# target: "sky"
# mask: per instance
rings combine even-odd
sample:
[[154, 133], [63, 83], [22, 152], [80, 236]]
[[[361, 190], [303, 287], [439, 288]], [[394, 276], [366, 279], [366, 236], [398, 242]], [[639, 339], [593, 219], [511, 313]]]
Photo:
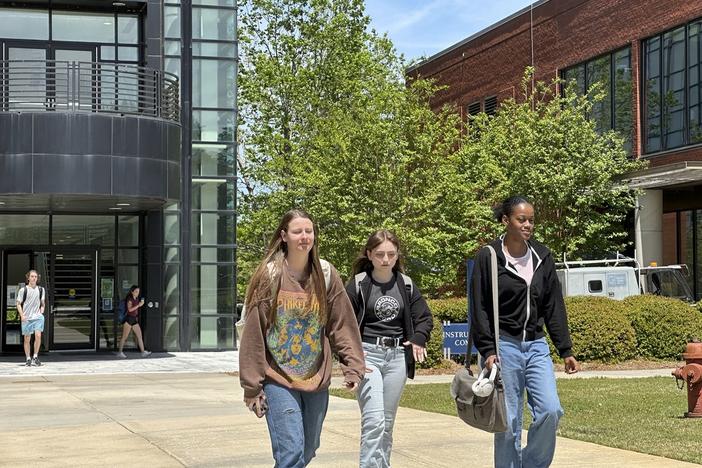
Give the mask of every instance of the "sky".
[[366, 11], [372, 20], [372, 27], [380, 33], [387, 33], [398, 51], [404, 55], [407, 61], [422, 56], [431, 56], [530, 5], [532, 1], [522, 0], [366, 0]]

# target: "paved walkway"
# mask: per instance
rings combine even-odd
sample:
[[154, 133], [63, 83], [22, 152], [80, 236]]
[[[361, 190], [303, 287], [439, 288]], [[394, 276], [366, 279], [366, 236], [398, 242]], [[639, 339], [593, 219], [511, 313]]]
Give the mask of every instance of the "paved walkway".
[[[133, 355], [124, 361], [107, 355], [47, 355], [41, 368], [24, 368], [20, 357], [0, 357], [0, 466], [91, 467], [95, 466], [206, 467], [271, 467], [272, 460], [265, 422], [256, 419], [244, 406], [237, 378], [223, 372], [237, 370], [237, 353], [170, 353], [142, 359]], [[455, 417], [399, 408], [393, 455], [393, 467], [490, 467], [492, 458], [492, 436], [467, 427]], [[319, 452], [312, 467], [356, 467], [358, 452], [359, 412], [355, 401], [332, 397]], [[567, 439], [559, 438], [554, 467], [623, 467], [658, 468], [698, 466]], [[420, 381], [447, 381], [450, 377], [421, 376]]]
[[[4, 376], [17, 376], [38, 375], [47, 376], [75, 374], [105, 374], [156, 373], [203, 373], [238, 372], [238, 351], [226, 352], [185, 352], [155, 353], [146, 358], [141, 358], [138, 352], [126, 352], [127, 359], [120, 359], [112, 353], [52, 353], [41, 355], [40, 358], [45, 365], [41, 367], [24, 367], [24, 355], [8, 355], [0, 356], [0, 379]], [[576, 374], [568, 375], [562, 372], [555, 373], [557, 378], [591, 378], [595, 377], [628, 378], [663, 376], [670, 377], [672, 369], [652, 369], [648, 370], [602, 371], [582, 371]], [[419, 375], [407, 383], [437, 383], [450, 382], [453, 375]], [[340, 384], [341, 379], [334, 379], [334, 384]]]

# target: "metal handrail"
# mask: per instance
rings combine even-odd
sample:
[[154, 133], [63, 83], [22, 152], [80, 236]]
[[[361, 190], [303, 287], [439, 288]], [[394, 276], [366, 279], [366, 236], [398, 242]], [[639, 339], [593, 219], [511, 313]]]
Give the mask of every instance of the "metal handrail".
[[177, 76], [171, 73], [128, 64], [43, 60], [0, 60], [0, 112], [37, 111], [114, 113], [120, 114], [143, 115], [179, 122], [180, 117], [179, 94], [179, 84]]

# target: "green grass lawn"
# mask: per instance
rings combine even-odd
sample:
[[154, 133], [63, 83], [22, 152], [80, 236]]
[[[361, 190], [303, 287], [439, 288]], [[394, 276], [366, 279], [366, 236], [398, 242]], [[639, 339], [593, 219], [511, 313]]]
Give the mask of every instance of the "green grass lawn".
[[[677, 389], [673, 378], [657, 377], [655, 378], [619, 379], [605, 378], [558, 380], [558, 389], [565, 415], [560, 424], [559, 436], [696, 463], [702, 464], [702, 419], [689, 419], [681, 417], [687, 409], [686, 392]], [[406, 385], [400, 406], [451, 415], [455, 415], [455, 407], [449, 393], [449, 384]], [[349, 393], [344, 390], [332, 390], [332, 395], [350, 398]]]

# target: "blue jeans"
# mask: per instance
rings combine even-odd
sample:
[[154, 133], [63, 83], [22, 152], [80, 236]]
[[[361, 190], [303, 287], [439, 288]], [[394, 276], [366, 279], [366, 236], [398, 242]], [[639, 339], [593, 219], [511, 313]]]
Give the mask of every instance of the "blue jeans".
[[265, 383], [264, 390], [268, 405], [266, 417], [276, 468], [303, 468], [314, 458], [316, 450], [319, 446], [323, 422], [327, 412], [329, 395], [327, 390], [316, 392], [305, 392], [289, 389], [273, 383]]
[[[555, 452], [556, 432], [560, 418], [563, 414], [557, 392], [553, 366], [548, 345], [545, 338], [534, 341], [524, 342], [510, 338], [500, 337], [500, 352], [501, 374], [503, 382], [508, 422], [508, 432], [495, 434], [494, 443], [494, 460], [496, 468], [535, 468], [548, 467], [551, 463]], [[526, 388], [527, 401], [533, 420], [528, 430], [528, 443], [522, 450], [521, 439], [523, 421], [524, 393]]]
[[363, 342], [366, 368], [372, 369], [372, 373], [366, 373], [359, 387], [358, 398], [361, 415], [360, 467], [386, 468], [390, 466], [390, 460], [393, 438], [393, 429], [400, 398], [407, 378], [404, 351], [403, 347], [388, 348]]

